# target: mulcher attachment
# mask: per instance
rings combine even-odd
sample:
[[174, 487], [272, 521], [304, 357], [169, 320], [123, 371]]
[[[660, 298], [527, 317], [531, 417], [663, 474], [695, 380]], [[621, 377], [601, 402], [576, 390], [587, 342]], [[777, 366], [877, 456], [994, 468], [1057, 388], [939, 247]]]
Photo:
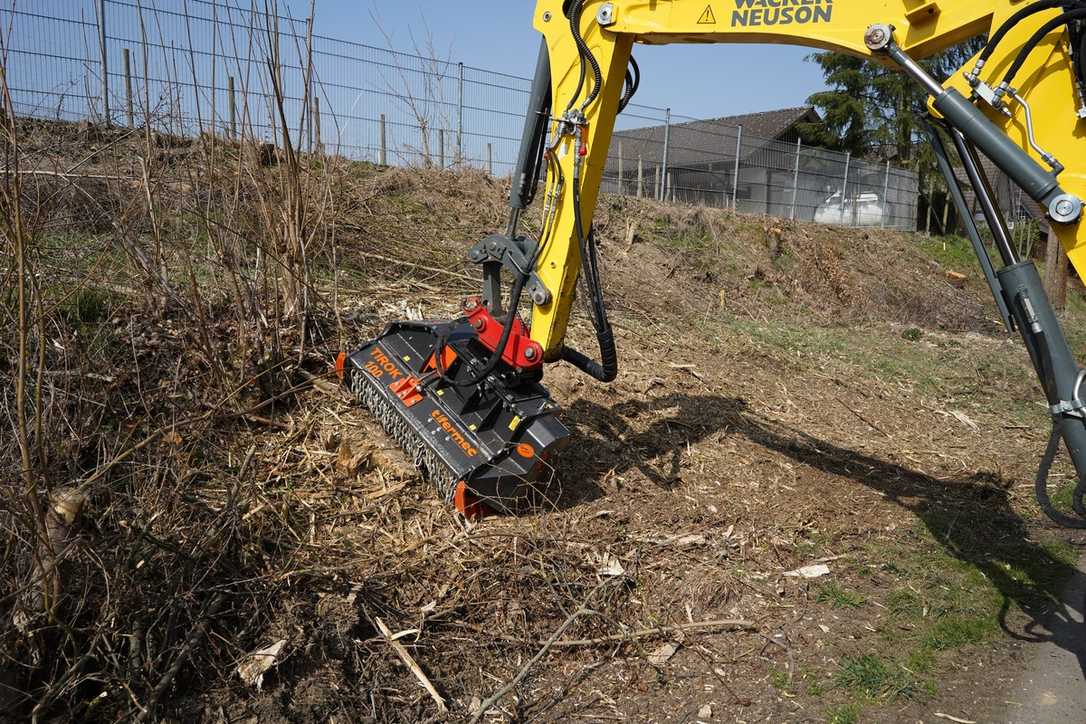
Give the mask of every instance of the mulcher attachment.
[[[539, 382], [539, 366], [515, 367], [509, 363], [525, 362], [526, 338], [519, 326], [509, 340], [501, 363], [479, 383], [467, 385], [485, 368], [494, 350], [487, 346], [498, 323], [474, 299], [464, 306], [468, 316], [452, 321], [395, 322], [389, 325], [381, 336], [338, 360], [337, 368], [349, 389], [369, 408], [388, 433], [404, 448], [424, 477], [436, 485], [440, 495], [470, 519], [492, 512], [510, 513], [537, 499], [552, 477], [551, 456], [567, 442], [569, 432], [556, 416], [559, 409]], [[534, 348], [527, 355], [541, 362], [541, 352]]]

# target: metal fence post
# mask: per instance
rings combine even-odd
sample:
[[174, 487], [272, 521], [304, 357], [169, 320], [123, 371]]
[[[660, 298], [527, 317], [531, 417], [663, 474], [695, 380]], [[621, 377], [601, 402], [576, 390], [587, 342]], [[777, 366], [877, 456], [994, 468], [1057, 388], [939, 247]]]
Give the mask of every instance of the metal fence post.
[[228, 93], [229, 113], [230, 135], [231, 139], [236, 141], [238, 137], [236, 100], [235, 91], [235, 80], [233, 76], [228, 76]]
[[637, 197], [641, 199], [644, 195], [644, 173], [642, 156], [639, 153], [638, 158], [637, 183]]
[[[313, 72], [313, 17], [306, 17], [306, 54], [307, 52], [305, 83], [304, 95], [306, 100], [302, 104], [311, 103], [313, 86], [312, 80]], [[309, 153], [313, 153], [314, 149], [314, 137], [313, 118], [309, 112], [302, 117], [306, 122], [306, 137]]]
[[[665, 177], [664, 182], [666, 185], [666, 175], [669, 163], [671, 119], [671, 108], [665, 109], [665, 121], [664, 142], [662, 160], [662, 173]], [[657, 198], [661, 201], [665, 201], [665, 191], [662, 184], [658, 180], [657, 187]]]
[[883, 207], [882, 228], [886, 227], [890, 209], [888, 198], [889, 183], [890, 175], [890, 162], [889, 159], [886, 163], [886, 167], [884, 184], [882, 202]]
[[660, 180], [661, 173], [660, 172], [660, 166], [656, 166], [654, 170], [654, 180], [653, 197], [657, 200], [662, 200], [662, 192]]
[[379, 149], [379, 164], [382, 166], [388, 166], [387, 147], [386, 114], [380, 114], [379, 125], [379, 138], [380, 142]]
[[130, 50], [127, 48], [123, 48], [123, 65], [125, 84], [126, 112], [127, 128], [134, 128], [134, 109], [131, 70], [130, 57]]
[[928, 237], [932, 236], [932, 214], [935, 204], [935, 180], [933, 177], [927, 184], [927, 212], [924, 216], [924, 236]]
[[106, 22], [106, 0], [99, 0], [98, 7], [98, 24], [100, 47], [101, 95], [104, 122], [107, 128], [111, 125], [109, 101], [109, 89], [108, 56]]
[[851, 152], [847, 152], [846, 155], [843, 184], [841, 192], [840, 209], [843, 211], [845, 204], [845, 198], [847, 192], [851, 161]]
[[457, 150], [456, 161], [458, 165], [463, 162], [463, 136], [464, 128], [463, 124], [464, 118], [464, 65], [461, 61], [458, 65], [458, 104], [457, 127]]
[[493, 148], [492, 143], [487, 143], [487, 171], [490, 176], [494, 176], [493, 161]]
[[313, 99], [313, 122], [315, 134], [316, 150], [317, 153], [323, 153], [323, 145], [321, 135], [320, 96], [315, 96]]
[[217, 100], [218, 94], [217, 79], [219, 42], [218, 37], [219, 24], [217, 18], [217, 10], [218, 4], [216, 1], [212, 6], [212, 37], [210, 59], [211, 68], [210, 87], [210, 101], [211, 105], [210, 124], [210, 133], [213, 138], [217, 138], [221, 132], [221, 120], [218, 115], [218, 109]]
[[264, 101], [269, 121], [269, 131], [271, 143], [274, 147], [278, 148], [280, 144], [279, 125], [279, 120], [275, 111], [275, 107], [270, 94], [264, 94]]
[[737, 195], [740, 171], [740, 160], [742, 149], [743, 125], [738, 126], [735, 158], [733, 178], [732, 201], [732, 209], [737, 212]]
[[619, 137], [617, 150], [618, 154], [618, 172], [619, 182], [618, 191], [620, 194], [624, 194], [625, 185], [623, 152], [622, 141]]
[[445, 129], [439, 129], [439, 169], [445, 169], [446, 165], [445, 142]]
[[795, 220], [797, 207], [798, 195], [798, 187], [800, 164], [802, 149], [802, 139], [797, 139], [793, 179], [793, 189], [790, 216], [790, 220]]

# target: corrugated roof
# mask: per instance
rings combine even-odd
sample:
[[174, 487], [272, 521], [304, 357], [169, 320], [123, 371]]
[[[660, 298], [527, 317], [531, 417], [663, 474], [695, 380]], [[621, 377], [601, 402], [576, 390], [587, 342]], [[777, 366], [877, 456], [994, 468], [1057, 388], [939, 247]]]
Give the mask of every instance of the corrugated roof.
[[[821, 122], [821, 117], [812, 106], [797, 107], [711, 119], [674, 123], [670, 125], [669, 166], [700, 166], [715, 162], [734, 161], [739, 126], [743, 128], [743, 157], [747, 156], [780, 139], [802, 121]], [[612, 148], [613, 152], [621, 142], [623, 157], [634, 160], [639, 156], [649, 163], [661, 161], [665, 132], [663, 125], [616, 132]]]

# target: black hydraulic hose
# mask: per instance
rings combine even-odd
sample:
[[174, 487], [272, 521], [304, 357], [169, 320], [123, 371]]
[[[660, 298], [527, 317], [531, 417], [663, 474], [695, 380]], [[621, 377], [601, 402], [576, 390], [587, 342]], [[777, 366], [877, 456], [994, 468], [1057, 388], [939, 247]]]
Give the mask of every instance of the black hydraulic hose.
[[504, 322], [502, 334], [497, 347], [482, 370], [471, 379], [458, 381], [448, 378], [443, 362], [443, 352], [446, 345], [444, 340], [441, 340], [435, 353], [435, 361], [437, 365], [439, 374], [444, 381], [456, 387], [469, 387], [477, 385], [487, 378], [496, 369], [502, 358], [503, 352], [508, 343], [517, 314], [520, 298], [528, 278], [528, 274], [518, 274], [512, 290], [507, 314]]
[[631, 70], [627, 69], [624, 80], [624, 88], [623, 95], [620, 97], [619, 102], [618, 113], [622, 113], [625, 108], [633, 83], [633, 79]]
[[1086, 19], [1086, 8], [1081, 8], [1061, 14], [1041, 27], [1022, 48], [1015, 60], [1008, 70], [1003, 80], [1004, 85], [1011, 85], [1015, 77], [1024, 65], [1029, 56], [1050, 32], [1074, 20]]
[[[1067, 528], [1080, 529], [1086, 528], [1086, 519], [1079, 517], [1073, 517], [1057, 510], [1053, 504], [1048, 492], [1048, 480], [1052, 464], [1058, 452], [1061, 437], [1058, 428], [1054, 426], [1035, 479], [1035, 497], [1041, 510], [1054, 522]], [[1079, 516], [1083, 514], [1082, 496], [1086, 488], [1082, 480], [1077, 484], [1073, 497], [1073, 507]]]
[[998, 46], [1010, 31], [1022, 21], [1035, 14], [1051, 9], [1080, 4], [1076, 2], [1068, 2], [1064, 0], [1041, 0], [1024, 7], [1005, 21], [991, 36], [978, 58], [979, 61], [988, 61]]
[[598, 272], [598, 261], [594, 239], [591, 232], [585, 236], [580, 204], [580, 193], [574, 185], [573, 201], [574, 205], [575, 228], [582, 257], [586, 283], [591, 296], [591, 315], [600, 351], [600, 362], [596, 362], [582, 353], [565, 345], [561, 351], [561, 358], [600, 382], [608, 383], [617, 379], [619, 368], [617, 350], [613, 331], [608, 319]]
[[[582, 62], [581, 71], [583, 77], [584, 71], [584, 61], [588, 63], [592, 70], [594, 85], [588, 97], [581, 106], [582, 110], [591, 105], [599, 95], [602, 85], [602, 71], [600, 65], [583, 38], [580, 29], [581, 12], [583, 8], [584, 0], [576, 0], [575, 11], [570, 13], [570, 28]], [[577, 98], [582, 87], [579, 86], [572, 99]]]
[[[578, 44], [578, 51], [580, 59], [579, 77], [577, 85], [565, 109], [566, 114], [572, 109], [583, 88], [586, 75], [586, 65], [584, 56]], [[570, 7], [569, 16], [571, 30], [575, 38], [579, 37], [579, 29], [580, 18], [584, 0], [574, 0], [574, 4]]]
[[619, 114], [624, 111], [638, 91], [641, 79], [640, 70], [635, 58], [631, 54], [630, 61], [630, 66], [627, 71], [626, 80], [626, 91], [620, 102], [619, 109]]
[[596, 362], [584, 354], [565, 345], [561, 351], [561, 359], [598, 381], [608, 384], [617, 378], [618, 372], [617, 350], [614, 341], [613, 331], [609, 326], [597, 333], [600, 344], [602, 359], [602, 364]]
[[1078, 53], [1073, 56], [1073, 61], [1078, 79], [1081, 84], [1086, 88], [1086, 34], [1080, 27], [1079, 36]]

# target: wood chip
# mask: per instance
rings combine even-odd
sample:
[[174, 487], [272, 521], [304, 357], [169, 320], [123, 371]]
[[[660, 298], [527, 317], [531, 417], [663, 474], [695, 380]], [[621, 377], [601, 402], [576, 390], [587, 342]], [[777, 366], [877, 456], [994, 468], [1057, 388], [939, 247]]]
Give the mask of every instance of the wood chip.
[[681, 364], [671, 363], [670, 367], [677, 370], [686, 371], [700, 381], [705, 381], [705, 379], [695, 368], [693, 364]]
[[950, 414], [967, 428], [974, 432], [979, 432], [979, 425], [964, 413], [959, 411], [950, 411]]
[[651, 653], [648, 657], [648, 662], [655, 666], [661, 666], [671, 659], [679, 649], [679, 644], [671, 641], [660, 646]]
[[830, 574], [830, 568], [824, 564], [814, 564], [783, 573], [785, 577], [797, 577], [805, 579], [815, 579]]
[[952, 271], [946, 271], [946, 280], [953, 286], [960, 289], [964, 287], [968, 277], [964, 274]]
[[237, 671], [239, 676], [247, 685], [256, 687], [259, 692], [262, 688], [264, 674], [279, 662], [281, 653], [287, 642], [284, 638], [267, 647], [248, 654], [238, 666]]
[[956, 723], [957, 724], [978, 724], [975, 721], [957, 717], [947, 714], [938, 712], [934, 714], [935, 717], [945, 719]]

